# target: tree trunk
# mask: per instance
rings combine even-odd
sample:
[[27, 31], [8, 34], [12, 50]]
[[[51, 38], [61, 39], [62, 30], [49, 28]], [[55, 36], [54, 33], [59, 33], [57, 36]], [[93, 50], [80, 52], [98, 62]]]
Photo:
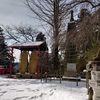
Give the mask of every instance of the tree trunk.
[[58, 26], [59, 20], [59, 0], [55, 0], [54, 3], [54, 37], [55, 43], [54, 48], [55, 46], [54, 53], [54, 68], [55, 70], [58, 69], [59, 64], [58, 51], [59, 53], [58, 46], [58, 40], [59, 30]]

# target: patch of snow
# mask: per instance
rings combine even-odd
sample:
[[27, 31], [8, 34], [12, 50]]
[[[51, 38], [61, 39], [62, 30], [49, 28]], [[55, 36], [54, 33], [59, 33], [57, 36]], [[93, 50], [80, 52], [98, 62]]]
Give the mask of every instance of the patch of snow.
[[80, 76], [76, 77], [70, 77], [64, 76], [61, 78], [66, 79], [76, 79], [76, 78], [81, 80], [81, 77]]
[[62, 81], [61, 85], [60, 82], [57, 80], [51, 80], [51, 83], [49, 79], [47, 82], [48, 83], [44, 83], [46, 82], [46, 80], [42, 80], [42, 83], [40, 79], [20, 79], [6, 78], [6, 76], [2, 75], [0, 75], [0, 100], [87, 100], [88, 96], [87, 98], [87, 94], [86, 83], [84, 81], [80, 81], [79, 84], [79, 86], [76, 86], [76, 82], [64, 81]]

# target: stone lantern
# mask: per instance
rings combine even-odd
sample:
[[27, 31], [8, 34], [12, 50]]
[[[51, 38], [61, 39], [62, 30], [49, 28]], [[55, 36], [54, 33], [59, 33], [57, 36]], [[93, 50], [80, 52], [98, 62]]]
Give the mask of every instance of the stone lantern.
[[94, 58], [93, 59], [93, 60], [90, 65], [87, 65], [86, 68], [89, 73], [90, 70], [90, 78], [88, 82], [89, 92], [89, 100], [100, 100], [100, 58], [99, 54]]

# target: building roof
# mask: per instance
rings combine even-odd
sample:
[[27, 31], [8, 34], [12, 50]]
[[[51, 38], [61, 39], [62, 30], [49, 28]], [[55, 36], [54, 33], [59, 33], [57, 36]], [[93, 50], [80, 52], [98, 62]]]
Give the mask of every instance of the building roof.
[[47, 48], [46, 42], [44, 41], [39, 41], [33, 42], [29, 41], [27, 42], [22, 42], [24, 43], [20, 42], [17, 42], [11, 45], [10, 45], [6, 47], [13, 48], [14, 48], [22, 50], [31, 50], [38, 49], [39, 46], [40, 50], [46, 50]]

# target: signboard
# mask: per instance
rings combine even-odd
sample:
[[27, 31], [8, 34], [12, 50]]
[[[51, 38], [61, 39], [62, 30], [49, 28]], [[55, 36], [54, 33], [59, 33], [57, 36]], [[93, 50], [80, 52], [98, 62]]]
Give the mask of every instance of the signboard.
[[67, 71], [70, 72], [76, 72], [76, 63], [67, 63]]

